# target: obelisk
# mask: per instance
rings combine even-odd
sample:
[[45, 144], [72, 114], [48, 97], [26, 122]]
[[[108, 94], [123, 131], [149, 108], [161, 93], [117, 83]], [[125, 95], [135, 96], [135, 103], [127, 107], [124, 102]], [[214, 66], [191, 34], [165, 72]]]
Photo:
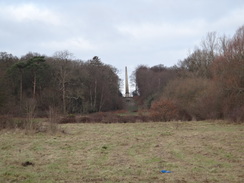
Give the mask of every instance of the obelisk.
[[127, 67], [125, 67], [125, 97], [129, 97], [129, 87], [128, 78]]

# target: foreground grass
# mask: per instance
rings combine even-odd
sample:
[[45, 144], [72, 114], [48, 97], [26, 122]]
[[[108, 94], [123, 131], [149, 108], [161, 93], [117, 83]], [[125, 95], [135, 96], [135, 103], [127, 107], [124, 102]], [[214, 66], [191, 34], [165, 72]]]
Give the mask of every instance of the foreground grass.
[[[0, 182], [36, 182], [46, 182], [44, 183], [65, 182], [69, 183], [76, 182], [154, 182], [175, 182], [179, 183], [192, 182], [243, 182], [244, 178], [244, 164], [243, 160], [244, 152], [244, 125], [238, 125], [228, 124], [221, 122], [171, 122], [167, 123], [142, 123], [120, 124], [68, 124], [61, 126], [69, 133], [52, 135], [40, 133], [32, 135], [26, 135], [20, 131], [0, 131]], [[25, 166], [21, 164], [28, 161], [35, 165]], [[172, 171], [173, 172], [164, 174], [160, 172], [163, 169]]]

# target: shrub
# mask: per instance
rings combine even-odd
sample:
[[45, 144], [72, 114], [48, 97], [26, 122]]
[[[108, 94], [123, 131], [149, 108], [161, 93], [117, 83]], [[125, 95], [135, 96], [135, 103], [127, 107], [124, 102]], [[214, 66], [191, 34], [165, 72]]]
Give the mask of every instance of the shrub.
[[101, 113], [94, 113], [90, 115], [89, 114], [90, 120], [91, 122], [95, 122], [98, 123], [102, 122], [105, 117], [105, 113], [99, 112]]
[[140, 122], [148, 122], [152, 121], [150, 116], [148, 115], [139, 115], [138, 117], [137, 115], [137, 120], [135, 121]]
[[110, 113], [105, 113], [107, 114], [103, 117], [102, 122], [105, 123], [115, 123], [119, 122], [119, 118], [118, 115], [117, 115]]
[[244, 100], [243, 95], [239, 94], [241, 95], [232, 95], [226, 96], [226, 97], [223, 102], [223, 114], [225, 119], [230, 120], [234, 122], [244, 122]]
[[153, 121], [166, 121], [179, 120], [180, 118], [180, 110], [178, 106], [171, 100], [167, 99], [160, 99], [160, 100], [153, 103], [151, 107], [150, 113], [150, 117], [151, 115]]
[[63, 124], [66, 123], [76, 123], [76, 120], [75, 115], [66, 115], [68, 116], [64, 116], [64, 117], [60, 119], [59, 123]]
[[0, 119], [0, 130], [6, 129], [7, 130], [14, 130], [16, 129], [25, 130], [25, 133], [29, 133], [38, 132], [41, 127], [42, 126], [40, 122], [33, 120], [35, 119], [22, 118], [15, 118], [8, 116], [1, 116]]
[[[181, 78], [173, 81], [169, 83], [166, 87], [163, 93], [163, 97], [167, 98], [174, 101], [185, 113], [190, 115], [192, 119], [200, 120], [205, 119], [208, 117], [202, 114], [209, 114], [208, 113], [208, 109], [209, 107], [207, 102], [206, 105], [203, 105], [203, 102], [205, 102], [209, 95], [208, 91], [207, 91], [209, 87], [211, 82], [207, 79], [199, 78]], [[209, 101], [210, 103], [214, 100]], [[203, 113], [203, 111], [207, 112]]]
[[88, 116], [80, 116], [77, 121], [80, 123], [86, 123], [91, 122], [90, 117]]
[[85, 116], [81, 116], [77, 118], [77, 121], [83, 123], [126, 123], [141, 122], [145, 122], [150, 121], [150, 117], [147, 115], [141, 115], [143, 114], [137, 115], [133, 114], [125, 115], [120, 115], [119, 113], [103, 112], [99, 112], [101, 113], [96, 113], [89, 115]]
[[23, 119], [19, 119], [7, 116], [0, 116], [0, 130], [5, 129], [17, 129], [17, 128], [21, 129], [25, 129], [26, 125], [26, 120]]
[[244, 122], [244, 106], [240, 107], [238, 107], [231, 110], [228, 117], [231, 121], [241, 123], [239, 122]]
[[59, 116], [57, 110], [54, 108], [53, 107], [49, 107], [48, 116], [48, 122], [47, 131], [49, 131], [49, 132], [54, 134], [58, 132], [59, 130], [58, 124], [59, 120]]
[[218, 85], [218, 84], [213, 81], [208, 81], [208, 82], [206, 85], [206, 86], [196, 99], [195, 104], [195, 106], [197, 110], [197, 115], [199, 119], [219, 119], [223, 118], [222, 104], [224, 99], [223, 93]]

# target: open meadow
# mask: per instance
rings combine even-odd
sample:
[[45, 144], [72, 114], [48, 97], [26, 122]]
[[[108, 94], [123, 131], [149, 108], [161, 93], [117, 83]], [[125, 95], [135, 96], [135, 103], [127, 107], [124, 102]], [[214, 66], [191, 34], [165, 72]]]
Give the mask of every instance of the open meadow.
[[[42, 133], [26, 134], [20, 130], [4, 130], [0, 131], [0, 183], [12, 182], [33, 183], [57, 183], [102, 182], [108, 183], [123, 182], [143, 182], [147, 183], [156, 182], [197, 183], [201, 182], [206, 183], [213, 182], [228, 183], [232, 182], [239, 183], [244, 182], [244, 124], [233, 124], [217, 121], [200, 121], [196, 122], [163, 122], [141, 123], [117, 123], [107, 124], [95, 123], [63, 124], [59, 127], [66, 133], [59, 132], [55, 134]], [[161, 170], [173, 171], [170, 173], [161, 173]]]

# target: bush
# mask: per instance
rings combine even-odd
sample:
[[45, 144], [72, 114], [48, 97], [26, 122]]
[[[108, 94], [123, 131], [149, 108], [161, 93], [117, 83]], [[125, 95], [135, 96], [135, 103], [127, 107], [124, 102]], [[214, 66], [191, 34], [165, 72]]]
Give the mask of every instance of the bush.
[[77, 120], [77, 122], [82, 123], [86, 123], [91, 122], [90, 117], [88, 116], [80, 116]]
[[208, 97], [212, 94], [208, 92], [214, 92], [209, 89], [211, 83], [210, 80], [201, 78], [181, 78], [173, 81], [169, 83], [166, 87], [163, 93], [163, 97], [175, 101], [175, 102], [185, 113], [190, 115], [192, 119], [197, 120], [202, 120], [208, 118], [207, 114], [209, 114], [209, 106], [207, 105], [211, 104], [212, 105], [215, 100], [215, 95], [212, 96], [214, 97]]
[[150, 116], [146, 115], [139, 115], [138, 117], [137, 115], [137, 120], [135, 121], [140, 122], [148, 122], [152, 121]]
[[48, 131], [53, 134], [57, 133], [59, 130], [58, 124], [59, 120], [59, 116], [57, 111], [58, 110], [54, 108], [49, 106], [48, 117], [47, 130], [45, 131]]
[[235, 108], [231, 110], [228, 116], [229, 119], [234, 122], [238, 122], [239, 123], [244, 122], [244, 106], [236, 108]]
[[224, 98], [223, 93], [217, 83], [213, 82], [214, 81], [209, 81], [206, 86], [197, 98], [195, 102], [195, 106], [197, 110], [197, 115], [199, 119], [222, 119], [223, 117], [223, 112], [222, 107]]
[[241, 95], [232, 95], [226, 96], [226, 97], [223, 102], [223, 114], [225, 119], [230, 120], [234, 122], [244, 122], [244, 96], [240, 94]]
[[25, 133], [34, 132], [38, 132], [42, 125], [38, 122], [33, 120], [33, 119], [31, 120], [27, 118], [15, 118], [7, 116], [1, 116], [0, 119], [0, 130], [6, 129], [7, 130], [14, 130], [16, 129], [25, 130]]
[[26, 120], [22, 119], [18, 119], [7, 116], [0, 116], [0, 130], [5, 129], [17, 129], [17, 128], [21, 129], [25, 129], [26, 125]]
[[69, 114], [71, 115], [64, 116], [64, 117], [60, 119], [59, 123], [63, 124], [66, 123], [76, 123], [76, 119], [75, 115]]
[[160, 100], [153, 103], [151, 108], [150, 111], [150, 115], [153, 121], [168, 121], [177, 120], [181, 120], [183, 116], [182, 117], [183, 112], [180, 109], [172, 100], [166, 99], [160, 99]]
[[59, 119], [58, 115], [54, 109], [50, 108], [48, 116], [49, 116], [48, 121], [44, 122], [44, 121], [28, 116], [24, 118], [15, 118], [11, 116], [0, 116], [0, 130], [6, 129], [7, 130], [13, 130], [17, 129], [24, 130], [25, 132], [25, 134], [29, 134], [43, 132], [47, 132], [53, 134], [59, 131], [64, 132], [63, 130], [59, 129], [58, 124], [58, 119]]
[[151, 121], [150, 116], [146, 115], [139, 114], [139, 115], [132, 114], [124, 115], [120, 115], [120, 113], [102, 112], [98, 112], [100, 113], [96, 113], [89, 115], [77, 117], [77, 120], [75, 121], [82, 123], [127, 123], [142, 122], [146, 122]]

